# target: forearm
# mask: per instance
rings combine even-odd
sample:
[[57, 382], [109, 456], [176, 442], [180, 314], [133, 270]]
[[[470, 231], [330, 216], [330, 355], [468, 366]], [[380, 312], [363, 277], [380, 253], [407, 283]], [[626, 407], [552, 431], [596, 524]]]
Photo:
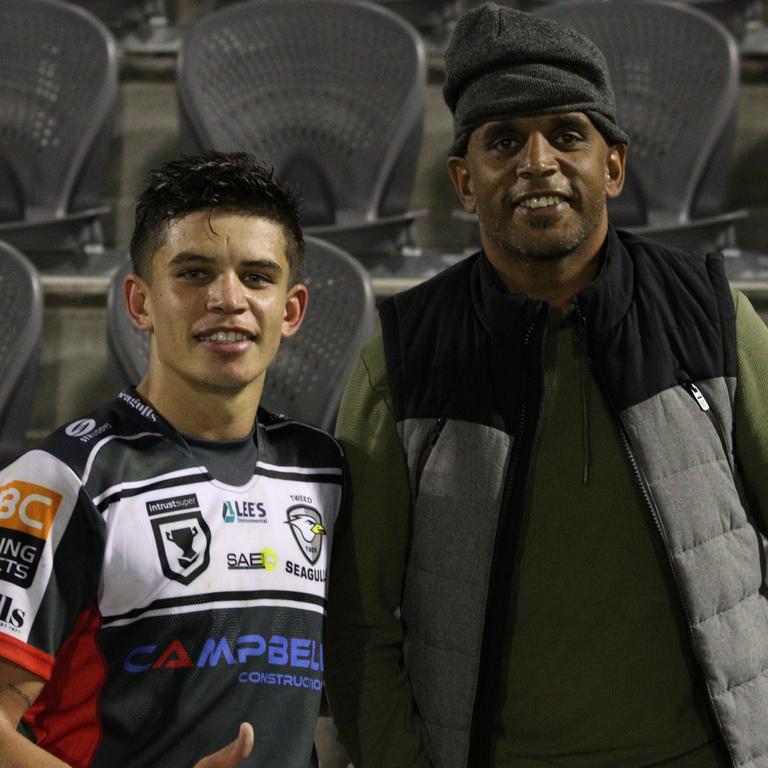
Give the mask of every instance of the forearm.
[[6, 720], [0, 718], [0, 768], [67, 768], [67, 764], [35, 745], [18, 732], [12, 724]]
[[359, 363], [352, 375], [339, 416], [336, 432], [344, 444], [352, 482], [352, 505], [348, 515], [337, 528], [329, 586], [329, 612], [326, 634], [327, 679], [330, 707], [342, 741], [357, 768], [425, 768], [430, 765], [423, 725], [415, 708], [411, 687], [402, 659], [403, 627], [398, 615], [410, 541], [410, 495], [405, 460], [389, 405], [380, 346], [373, 345], [373, 360], [369, 344], [367, 364]]

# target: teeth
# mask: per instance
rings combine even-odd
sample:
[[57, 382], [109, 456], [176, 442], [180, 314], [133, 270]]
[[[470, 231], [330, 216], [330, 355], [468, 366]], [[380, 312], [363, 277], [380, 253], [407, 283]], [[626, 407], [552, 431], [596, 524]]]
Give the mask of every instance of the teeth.
[[246, 340], [250, 337], [244, 333], [229, 331], [231, 332], [226, 332], [220, 331], [201, 338], [204, 341], [219, 343], [232, 343]]
[[558, 204], [561, 198], [558, 196], [540, 196], [538, 197], [531, 197], [521, 202], [520, 205], [531, 208], [539, 208]]

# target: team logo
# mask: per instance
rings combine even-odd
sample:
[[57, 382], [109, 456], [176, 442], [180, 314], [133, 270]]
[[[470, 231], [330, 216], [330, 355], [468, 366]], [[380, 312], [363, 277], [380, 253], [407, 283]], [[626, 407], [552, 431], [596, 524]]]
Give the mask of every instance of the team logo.
[[305, 504], [298, 504], [286, 509], [287, 522], [290, 526], [294, 538], [302, 553], [309, 562], [313, 564], [317, 562], [321, 552], [323, 538], [326, 534], [326, 530], [322, 522], [322, 518], [318, 510]]
[[211, 534], [200, 510], [192, 510], [179, 514], [167, 515], [151, 518], [153, 530], [163, 573], [168, 578], [187, 585], [207, 569], [210, 562], [210, 554]]
[[93, 431], [96, 427], [96, 422], [92, 419], [79, 419], [69, 424], [65, 429], [66, 434], [71, 437], [81, 437]]

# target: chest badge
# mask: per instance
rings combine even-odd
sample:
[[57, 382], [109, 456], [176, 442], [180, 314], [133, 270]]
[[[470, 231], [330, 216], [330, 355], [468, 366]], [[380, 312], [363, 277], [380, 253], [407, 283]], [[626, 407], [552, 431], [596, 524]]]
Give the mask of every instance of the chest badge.
[[[146, 503], [151, 522], [163, 574], [169, 579], [188, 585], [209, 567], [210, 561], [211, 532], [200, 510], [195, 508], [198, 504], [196, 494]], [[167, 513], [168, 508], [174, 512]]]
[[294, 539], [305, 558], [312, 564], [316, 563], [320, 556], [322, 550], [323, 538], [326, 534], [326, 530], [320, 512], [315, 508], [305, 504], [298, 504], [288, 508], [286, 512], [287, 522], [290, 526]]

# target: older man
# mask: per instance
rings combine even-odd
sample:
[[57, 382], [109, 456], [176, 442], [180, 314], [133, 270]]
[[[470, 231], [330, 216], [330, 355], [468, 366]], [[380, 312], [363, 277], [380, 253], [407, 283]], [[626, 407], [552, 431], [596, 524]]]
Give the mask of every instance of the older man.
[[348, 386], [338, 425], [352, 472], [354, 509], [336, 544], [328, 638], [330, 703], [342, 737], [359, 768], [634, 767], [703, 768], [768, 765], [768, 618], [763, 531], [768, 530], [768, 404], [762, 383], [768, 376], [768, 333], [745, 297], [731, 294], [719, 255], [699, 256], [630, 235], [610, 226], [605, 202], [622, 190], [628, 137], [618, 124], [604, 56], [587, 38], [552, 22], [488, 3], [460, 19], [446, 55], [445, 98], [454, 116], [455, 140], [447, 167], [463, 206], [478, 215], [482, 250], [438, 277], [381, 305], [382, 333], [366, 347]]

